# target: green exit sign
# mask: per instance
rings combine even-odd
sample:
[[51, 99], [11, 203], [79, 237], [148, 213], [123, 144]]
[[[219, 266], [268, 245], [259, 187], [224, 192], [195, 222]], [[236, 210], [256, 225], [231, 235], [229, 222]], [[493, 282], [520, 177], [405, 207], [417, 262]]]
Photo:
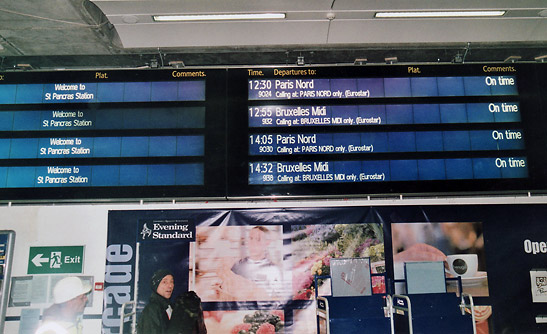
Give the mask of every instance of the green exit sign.
[[69, 273], [83, 273], [84, 246], [51, 246], [49, 247], [30, 247], [28, 267], [28, 274], [46, 274]]

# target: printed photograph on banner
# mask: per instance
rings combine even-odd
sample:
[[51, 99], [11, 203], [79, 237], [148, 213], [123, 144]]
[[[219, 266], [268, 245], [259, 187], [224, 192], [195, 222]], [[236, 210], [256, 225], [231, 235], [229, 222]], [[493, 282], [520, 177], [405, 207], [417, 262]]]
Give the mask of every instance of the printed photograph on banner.
[[330, 260], [330, 262], [332, 297], [353, 296], [368, 296], [372, 295], [371, 273], [370, 266], [370, 258], [334, 258]]
[[[463, 292], [475, 296], [489, 296], [482, 222], [459, 222], [425, 223], [418, 222], [416, 223], [392, 223], [392, 240], [394, 259], [394, 269], [395, 279], [404, 279], [404, 263], [418, 261], [443, 261], [445, 265], [448, 292], [456, 292], [458, 288], [458, 282], [455, 278], [461, 278]], [[396, 285], [396, 292], [401, 292], [399, 289], [401, 285]]]
[[204, 302], [221, 301], [273, 301], [287, 299], [290, 292], [287, 288], [286, 280], [288, 275], [284, 275], [282, 226], [217, 226], [213, 227], [196, 227], [196, 242], [192, 249], [190, 259], [190, 268], [189, 289], [197, 292]]
[[208, 333], [216, 333], [239, 334], [243, 333], [250, 334], [278, 334], [285, 333], [285, 319], [283, 310], [242, 310], [234, 311], [204, 311], [204, 316], [206, 328]]
[[[370, 258], [370, 265], [372, 274], [385, 273], [385, 262], [383, 232], [381, 224], [341, 224], [293, 225], [291, 233], [292, 293], [294, 300], [309, 300], [314, 298], [315, 292], [314, 276], [327, 276], [331, 275], [330, 262], [331, 258]], [[331, 287], [330, 280], [318, 280], [318, 295], [323, 296], [331, 295]], [[373, 293], [385, 293], [385, 282], [382, 278], [373, 280]]]

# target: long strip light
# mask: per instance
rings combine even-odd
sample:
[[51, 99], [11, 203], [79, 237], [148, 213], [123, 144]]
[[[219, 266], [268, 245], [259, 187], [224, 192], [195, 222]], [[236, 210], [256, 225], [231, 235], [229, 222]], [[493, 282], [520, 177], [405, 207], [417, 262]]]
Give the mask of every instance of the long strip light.
[[213, 14], [191, 15], [154, 15], [153, 17], [154, 21], [159, 22], [202, 21], [212, 21], [235, 20], [257, 20], [280, 19], [285, 19], [286, 15], [285, 13], [248, 13], [246, 14]]
[[420, 11], [398, 12], [377, 12], [375, 15], [376, 18], [440, 18], [471, 17], [497, 17], [502, 16], [507, 12], [503, 10], [489, 10], [487, 11]]

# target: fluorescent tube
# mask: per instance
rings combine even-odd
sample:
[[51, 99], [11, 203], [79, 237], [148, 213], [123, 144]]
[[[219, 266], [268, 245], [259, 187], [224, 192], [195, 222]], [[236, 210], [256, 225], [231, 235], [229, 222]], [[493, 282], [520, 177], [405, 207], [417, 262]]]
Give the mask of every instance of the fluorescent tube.
[[154, 21], [159, 22], [173, 22], [196, 21], [212, 21], [235, 20], [257, 20], [280, 19], [284, 19], [287, 15], [284, 13], [248, 13], [244, 14], [218, 14], [188, 15], [184, 14], [178, 15], [154, 15], [153, 17]]
[[488, 11], [422, 11], [400, 12], [377, 12], [375, 15], [376, 18], [453, 18], [460, 17], [458, 18], [473, 17], [495, 17], [502, 16], [507, 12], [503, 10], [490, 10]]

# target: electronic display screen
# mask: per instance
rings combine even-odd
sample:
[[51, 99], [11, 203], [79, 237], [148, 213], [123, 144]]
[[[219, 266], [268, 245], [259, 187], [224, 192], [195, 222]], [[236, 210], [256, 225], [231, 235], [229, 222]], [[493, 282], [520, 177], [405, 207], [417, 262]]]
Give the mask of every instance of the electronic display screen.
[[544, 130], [547, 119], [547, 72], [545, 64], [497, 64], [321, 66], [249, 68], [70, 71], [5, 72], [0, 74], [0, 200], [80, 199], [219, 198], [273, 196], [343, 197], [353, 195], [485, 193], [541, 191], [547, 189], [547, 137]]
[[370, 66], [275, 68], [257, 68], [229, 72], [229, 96], [238, 96], [230, 106], [228, 151], [229, 163], [228, 196], [267, 196], [332, 196], [417, 193], [488, 192], [544, 189], [547, 184], [544, 170], [545, 156], [538, 151], [546, 144], [546, 138], [538, 138], [545, 120], [540, 94], [537, 64], [509, 64], [493, 65], [476, 64], [472, 65]]
[[4, 73], [0, 82], [0, 199], [47, 199], [140, 198], [181, 197], [208, 197], [225, 196], [225, 70], [183, 70], [129, 70]]

